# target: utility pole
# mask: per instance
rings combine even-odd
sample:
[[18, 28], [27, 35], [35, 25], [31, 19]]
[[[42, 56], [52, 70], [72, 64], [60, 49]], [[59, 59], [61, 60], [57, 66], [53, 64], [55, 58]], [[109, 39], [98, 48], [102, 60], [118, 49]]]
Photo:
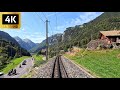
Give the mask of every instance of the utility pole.
[[50, 21], [46, 20], [46, 60], [48, 60], [48, 22]]

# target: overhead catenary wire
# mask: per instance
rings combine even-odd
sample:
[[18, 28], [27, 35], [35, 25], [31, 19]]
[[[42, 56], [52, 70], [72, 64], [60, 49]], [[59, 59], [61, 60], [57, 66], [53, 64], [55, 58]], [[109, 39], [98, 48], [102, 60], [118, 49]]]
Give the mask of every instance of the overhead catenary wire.
[[41, 20], [42, 21], [45, 23], [45, 22], [38, 13], [34, 12]]
[[[41, 12], [45, 19], [48, 20], [47, 16], [43, 12]], [[48, 21], [48, 24], [49, 24], [50, 28], [52, 27], [50, 26], [50, 21]], [[48, 34], [50, 34], [50, 32], [48, 31]], [[51, 30], [53, 30], [51, 29]], [[50, 36], [50, 35], [49, 36]]]
[[[44, 25], [45, 23], [45, 22], [41, 16], [36, 12], [33, 12], [32, 16], [33, 14], [35, 18], [36, 15], [36, 18], [39, 18], [35, 20], [37, 21], [41, 21], [42, 21]], [[23, 20], [22, 23], [23, 24], [29, 28], [29, 29], [34, 28], [32, 26], [26, 23], [25, 24]], [[45, 35], [43, 34], [45, 33], [41, 32], [42, 35]], [[38, 22], [37, 24], [39, 25]], [[39, 19], [40, 19], [41, 20], [39, 20]], [[40, 23], [41, 22], [39, 22], [39, 23]]]
[[46, 20], [48, 20], [47, 16], [42, 12], [42, 13]]
[[42, 13], [44, 16], [46, 20], [46, 60], [48, 60], [49, 56], [49, 50], [48, 52], [49, 47], [48, 34], [48, 22], [49, 22], [47, 18], [44, 13]]
[[51, 36], [53, 36], [53, 31], [50, 21], [49, 24], [51, 31]]
[[56, 32], [57, 30], [57, 15], [55, 11], [56, 21]]
[[[56, 30], [57, 32], [57, 15], [55, 11], [56, 23], [55, 22]], [[47, 23], [48, 21], [48, 19], [46, 15], [42, 12], [42, 14], [46, 20]], [[58, 52], [58, 41], [56, 37], [57, 45], [57, 50]], [[52, 27], [50, 23], [49, 24], [49, 25], [51, 29], [52, 32], [53, 30], [52, 31]], [[52, 33], [52, 39], [53, 37], [53, 32]], [[48, 31], [47, 32], [48, 34]], [[48, 45], [47, 44], [47, 46], [48, 46]], [[57, 53], [57, 54], [58, 54], [59, 53]]]
[[[59, 50], [58, 43], [58, 38], [57, 40], [57, 54], [59, 54]], [[57, 30], [57, 15], [55, 11], [56, 23], [56, 32]]]
[[[41, 18], [41, 20], [43, 23], [44, 25], [44, 21], [40, 16], [39, 14], [38, 16], [38, 14], [34, 12], [32, 15], [34, 15], [32, 16], [37, 18], [35, 18], [35, 23], [39, 25], [38, 26], [41, 26], [39, 24], [38, 22], [42, 23], [40, 22], [39, 18]], [[37, 21], [38, 21], [37, 23], [36, 20]]]
[[[49, 36], [51, 36], [53, 36], [53, 30], [50, 22], [49, 20], [49, 25], [52, 32], [52, 34], [50, 35], [50, 32], [48, 31]], [[42, 12], [42, 13], [46, 20], [48, 20], [47, 15], [46, 17], [45, 13]], [[53, 38], [54, 37], [52, 37], [52, 38]]]

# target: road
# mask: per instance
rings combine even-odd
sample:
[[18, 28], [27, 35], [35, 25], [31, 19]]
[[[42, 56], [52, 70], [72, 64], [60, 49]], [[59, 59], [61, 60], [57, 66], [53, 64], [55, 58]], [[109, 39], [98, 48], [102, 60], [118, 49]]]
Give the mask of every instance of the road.
[[34, 64], [34, 60], [31, 59], [33, 58], [24, 59], [26, 60], [26, 65], [22, 65], [22, 64], [21, 62], [21, 68], [19, 68], [20, 65], [19, 65], [15, 68], [16, 70], [17, 75], [13, 75], [9, 76], [6, 74], [5, 73], [4, 78], [19, 78], [23, 75], [27, 74], [30, 70]]

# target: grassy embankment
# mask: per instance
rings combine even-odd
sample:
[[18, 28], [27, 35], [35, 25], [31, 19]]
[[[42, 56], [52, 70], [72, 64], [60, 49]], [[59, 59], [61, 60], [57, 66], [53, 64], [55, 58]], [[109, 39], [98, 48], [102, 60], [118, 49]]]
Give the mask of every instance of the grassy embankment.
[[[43, 56], [42, 55], [38, 55], [37, 54], [33, 55], [33, 56], [35, 60], [34, 65], [34, 67], [38, 67], [46, 61], [43, 60]], [[33, 68], [28, 74], [21, 76], [21, 78], [31, 78], [32, 76], [33, 74], [34, 76], [35, 72]]]
[[14, 68], [18, 65], [24, 60], [27, 58], [30, 58], [27, 56], [22, 56], [24, 57], [17, 58], [12, 60], [11, 63], [9, 63], [6, 67], [1, 70], [0, 71], [0, 72], [4, 72], [5, 74], [9, 72], [10, 70]]
[[120, 76], [120, 50], [104, 50], [90, 51], [81, 49], [79, 52], [74, 55], [66, 54], [64, 55], [67, 57], [72, 60], [76, 63], [84, 67], [89, 70], [90, 70], [90, 73], [97, 76], [104, 78], [119, 78]]
[[33, 56], [35, 60], [34, 67], [38, 67], [46, 61], [43, 60], [43, 56], [41, 55], [35, 55], [37, 54], [33, 55]]

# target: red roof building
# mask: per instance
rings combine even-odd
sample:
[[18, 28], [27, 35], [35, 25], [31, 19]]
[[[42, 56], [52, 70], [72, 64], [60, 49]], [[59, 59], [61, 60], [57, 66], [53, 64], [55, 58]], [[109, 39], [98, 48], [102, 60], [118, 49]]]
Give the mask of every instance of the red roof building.
[[106, 40], [108, 43], [109, 44], [113, 42], [118, 43], [120, 43], [120, 30], [114, 30], [112, 31], [100, 31], [100, 39], [102, 40]]

